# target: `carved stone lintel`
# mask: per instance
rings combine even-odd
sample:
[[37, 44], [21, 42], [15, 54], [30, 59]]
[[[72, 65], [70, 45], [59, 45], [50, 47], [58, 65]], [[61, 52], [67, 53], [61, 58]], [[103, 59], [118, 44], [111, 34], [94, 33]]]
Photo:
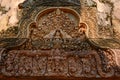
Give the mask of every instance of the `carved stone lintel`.
[[[51, 50], [47, 50], [49, 51], [42, 50], [44, 51], [36, 50], [32, 51], [24, 50], [20, 50], [18, 51], [14, 50], [10, 51], [5, 62], [4, 61], [5, 66], [1, 69], [2, 73], [3, 74], [7, 76], [63, 76], [68, 77], [66, 76], [81, 77], [99, 77], [97, 76], [104, 77], [110, 77], [114, 76], [114, 73], [115, 71], [113, 67], [114, 63], [113, 62], [114, 59], [112, 55], [111, 58], [109, 55], [108, 58], [103, 57], [103, 56], [108, 54], [110, 55], [110, 53], [106, 51], [106, 52], [100, 55], [95, 51], [89, 51], [89, 53], [83, 54], [85, 53], [78, 52], [76, 52], [80, 54], [79, 55], [75, 55], [76, 51], [71, 52], [67, 52], [63, 50], [55, 49]], [[111, 60], [112, 58], [113, 60]]]

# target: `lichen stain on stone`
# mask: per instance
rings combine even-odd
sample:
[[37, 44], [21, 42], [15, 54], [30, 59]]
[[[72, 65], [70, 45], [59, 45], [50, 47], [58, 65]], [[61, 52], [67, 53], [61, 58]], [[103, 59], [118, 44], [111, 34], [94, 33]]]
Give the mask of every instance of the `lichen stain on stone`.
[[[3, 30], [5, 30], [10, 27], [13, 26], [17, 25], [18, 21], [19, 21], [18, 18], [18, 13], [20, 10], [18, 8], [18, 4], [23, 2], [25, 0], [0, 0], [0, 8], [3, 8], [1, 9], [0, 10], [0, 31]], [[3, 11], [6, 11], [4, 14]]]

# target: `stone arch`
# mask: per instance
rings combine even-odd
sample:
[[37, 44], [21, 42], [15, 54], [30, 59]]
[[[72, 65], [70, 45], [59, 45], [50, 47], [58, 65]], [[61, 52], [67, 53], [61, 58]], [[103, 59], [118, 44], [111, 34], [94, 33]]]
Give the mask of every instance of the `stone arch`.
[[[37, 13], [33, 21], [34, 22], [32, 22], [28, 25], [27, 26], [29, 29], [30, 30], [31, 25], [34, 24], [36, 24], [34, 26], [38, 27], [40, 21], [39, 21], [41, 17], [45, 17], [44, 16], [49, 14], [55, 11], [59, 10], [63, 12], [64, 13], [66, 13], [72, 15], [75, 19], [72, 20], [76, 22], [75, 24], [77, 28], [78, 27], [80, 22], [80, 17], [79, 13], [74, 10], [69, 8], [57, 7], [51, 7], [53, 8], [48, 8], [41, 11]], [[28, 32], [27, 34], [28, 36], [30, 32]], [[86, 25], [85, 23], [84, 25]], [[41, 22], [42, 22], [42, 21], [41, 20]], [[40, 33], [39, 32], [39, 34], [40, 34]], [[67, 34], [66, 33], [66, 35], [67, 35]], [[69, 37], [70, 39], [70, 36]]]
[[80, 24], [80, 14], [76, 11], [73, 9], [65, 7], [50, 7], [52, 8], [48, 8], [41, 11], [36, 15], [35, 19], [36, 23], [40, 17], [53, 11], [57, 9], [59, 9], [63, 11], [64, 12], [72, 14], [78, 19], [78, 20]]
[[38, 20], [43, 16], [56, 10], [56, 9], [60, 9], [62, 11], [66, 13], [72, 14], [72, 15], [77, 19], [73, 21], [77, 21], [77, 26], [79, 26], [80, 20], [80, 15], [76, 10], [66, 7], [49, 7], [51, 8], [47, 8], [42, 10], [37, 10], [39, 11], [34, 10], [33, 13], [30, 13], [31, 17], [30, 15], [29, 18], [24, 19], [24, 17], [19, 24], [20, 31], [18, 35], [16, 36], [19, 37], [24, 38], [28, 38], [29, 32], [29, 28], [32, 23], [35, 23], [37, 27], [38, 23]]

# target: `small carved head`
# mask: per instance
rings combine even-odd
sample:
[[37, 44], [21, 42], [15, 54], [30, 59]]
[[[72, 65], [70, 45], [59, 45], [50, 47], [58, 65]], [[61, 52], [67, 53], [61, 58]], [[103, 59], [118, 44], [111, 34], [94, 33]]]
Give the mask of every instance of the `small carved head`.
[[79, 30], [78, 31], [80, 35], [81, 35], [85, 34], [86, 30], [86, 24], [84, 23], [80, 23]]

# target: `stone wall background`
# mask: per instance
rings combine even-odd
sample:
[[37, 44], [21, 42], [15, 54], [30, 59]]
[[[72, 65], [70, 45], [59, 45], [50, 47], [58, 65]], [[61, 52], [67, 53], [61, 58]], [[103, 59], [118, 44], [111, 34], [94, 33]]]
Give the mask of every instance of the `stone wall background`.
[[118, 37], [119, 36], [120, 38], [119, 33], [120, 35], [120, 14], [119, 16], [120, 12], [120, 7], [119, 3], [120, 5], [120, 0], [92, 0], [97, 4], [96, 8], [97, 6], [97, 17], [96, 15], [97, 19], [98, 26], [103, 27], [107, 26], [108, 28], [112, 28], [113, 30], [113, 35], [114, 37]]
[[23, 2], [25, 0], [0, 0], [0, 32], [2, 30], [6, 30], [8, 28], [12, 26], [16, 26], [19, 20], [17, 19], [19, 19], [19, 15], [17, 14], [21, 11], [18, 9], [18, 4]]

